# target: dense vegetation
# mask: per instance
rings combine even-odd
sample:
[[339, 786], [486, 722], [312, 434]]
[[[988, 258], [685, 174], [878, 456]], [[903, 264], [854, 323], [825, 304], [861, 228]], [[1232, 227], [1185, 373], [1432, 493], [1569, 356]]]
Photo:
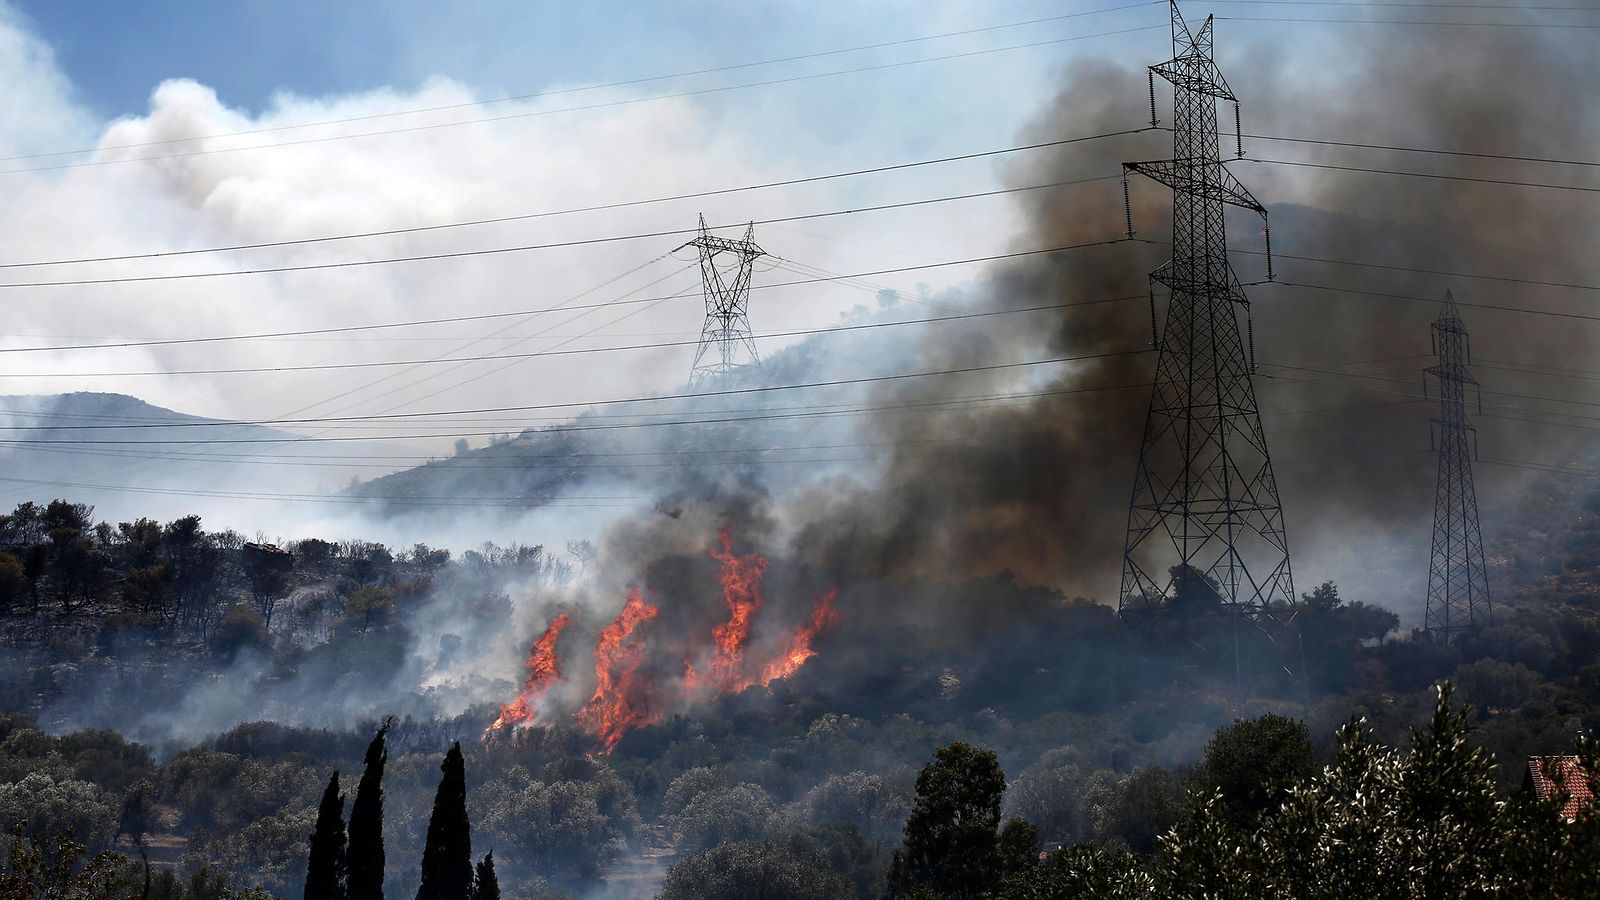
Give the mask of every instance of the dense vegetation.
[[[847, 626], [793, 682], [749, 692], [627, 735], [612, 755], [591, 758], [593, 739], [566, 720], [483, 743], [493, 704], [454, 705], [446, 687], [383, 693], [423, 651], [434, 667], [476, 652], [478, 637], [509, 627], [516, 592], [560, 582], [591, 557], [583, 546], [560, 558], [539, 548], [489, 548], [456, 557], [420, 546], [400, 554], [370, 542], [305, 540], [275, 549], [230, 533], [206, 533], [197, 519], [107, 525], [73, 504], [24, 505], [0, 520], [0, 619], [6, 679], [0, 730], [0, 821], [21, 826], [6, 848], [0, 897], [33, 897], [19, 886], [61, 879], [84, 896], [141, 896], [148, 856], [152, 898], [232, 897], [251, 887], [290, 897], [304, 890], [319, 808], [337, 771], [349, 872], [358, 871], [355, 834], [373, 823], [359, 812], [383, 715], [399, 713], [381, 749], [381, 867], [387, 897], [417, 893], [445, 751], [460, 740], [474, 885], [488, 874], [503, 897], [580, 896], [605, 881], [677, 897], [735, 897], [761, 882], [770, 896], [1188, 896], [1225, 883], [1236, 896], [1581, 896], [1595, 887], [1564, 861], [1594, 850], [1592, 826], [1554, 827], [1554, 813], [1520, 794], [1529, 755], [1572, 752], [1578, 734], [1600, 727], [1600, 504], [1542, 485], [1511, 520], [1523, 538], [1493, 548], [1498, 607], [1494, 623], [1448, 649], [1392, 632], [1397, 618], [1377, 604], [1346, 600], [1331, 583], [1307, 591], [1295, 641], [1255, 631], [1241, 641], [1245, 692], [1236, 690], [1228, 624], [1199, 592], [1153, 628], [1129, 631], [1104, 607], [998, 577], [957, 584], [873, 584], [855, 588], [881, 602], [847, 607]], [[243, 672], [262, 713], [205, 735], [167, 727]], [[331, 711], [324, 725], [260, 722], [293, 698]], [[1438, 890], [1403, 881], [1419, 872], [1420, 847], [1439, 860]], [[910, 605], [947, 628], [920, 628], [894, 611]], [[1454, 683], [1456, 715], [1440, 710], [1436, 684]], [[354, 715], [341, 697], [374, 698]]]

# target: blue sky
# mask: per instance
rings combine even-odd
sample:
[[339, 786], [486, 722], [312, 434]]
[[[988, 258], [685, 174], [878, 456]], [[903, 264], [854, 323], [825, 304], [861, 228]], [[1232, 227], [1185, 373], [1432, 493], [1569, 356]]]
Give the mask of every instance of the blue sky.
[[[643, 4], [470, 2], [455, 4], [368, 0], [334, 3], [280, 2], [198, 3], [164, 0], [136, 3], [60, 3], [25, 0], [16, 4], [50, 45], [91, 108], [108, 116], [142, 112], [154, 85], [165, 78], [188, 77], [214, 86], [228, 103], [256, 111], [281, 89], [301, 94], [343, 93], [387, 86], [406, 88], [431, 75], [447, 75], [487, 88], [519, 93], [553, 82], [602, 81], [891, 40], [1052, 15], [1113, 4], [1027, 2], [951, 4], [682, 3], [654, 7]], [[1067, 26], [994, 32], [997, 42], [1019, 42], [1066, 33]], [[1127, 13], [1079, 20], [1081, 31], [1090, 23], [1130, 21]], [[1140, 11], [1139, 21], [1160, 19]]]
[[[283, 2], [196, 3], [164, 0], [136, 3], [60, 3], [26, 0], [16, 5], [48, 45], [88, 113], [102, 119], [146, 113], [152, 89], [167, 78], [190, 78], [214, 88], [225, 105], [258, 114], [281, 92], [312, 98], [383, 89], [411, 91], [431, 77], [453, 78], [486, 97], [532, 93], [555, 86], [604, 82], [836, 49], [1121, 5], [1110, 0], [1067, 4], [1028, 0], [993, 3], [680, 3], [676, 4], [471, 2], [443, 4], [411, 0], [327, 3]], [[1102, 52], [1134, 42], [1159, 53], [1164, 34], [1148, 32], [1124, 38], [1069, 43], [745, 91], [705, 100], [708, 111], [753, 134], [774, 134], [774, 151], [803, 155], [837, 143], [942, 148], [953, 120], [964, 137], [977, 127], [1011, 133], [1045, 101], [1059, 62], [1076, 54]], [[1164, 22], [1164, 12], [1155, 6], [640, 87], [639, 92], [688, 89], [878, 64]]]

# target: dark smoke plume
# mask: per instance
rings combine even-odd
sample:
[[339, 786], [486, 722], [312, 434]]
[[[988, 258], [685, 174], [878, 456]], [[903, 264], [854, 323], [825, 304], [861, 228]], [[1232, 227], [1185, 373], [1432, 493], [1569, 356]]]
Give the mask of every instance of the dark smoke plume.
[[[797, 598], [838, 583], [842, 610], [850, 610], [852, 586], [883, 580], [960, 581], [1008, 574], [1019, 582], [1115, 603], [1128, 503], [1154, 362], [1150, 347], [1147, 273], [1166, 259], [1171, 193], [1154, 183], [1134, 181], [1133, 220], [1140, 240], [1027, 257], [998, 267], [974, 288], [945, 295], [914, 315], [1070, 306], [799, 344], [770, 359], [765, 376], [774, 384], [975, 367], [1057, 357], [1098, 357], [1073, 362], [894, 380], [806, 395], [806, 400], [884, 409], [853, 428], [825, 418], [724, 428], [698, 437], [701, 447], [844, 440], [879, 447], [879, 462], [852, 467], [719, 466], [650, 476], [662, 499], [654, 515], [619, 522], [605, 538], [596, 597], [623, 598], [625, 582], [650, 577], [666, 595], [703, 593], [705, 555], [722, 524], [789, 572]], [[1472, 304], [1578, 312], [1591, 292], [1412, 271], [1483, 273], [1546, 281], [1600, 283], [1600, 261], [1587, 251], [1600, 214], [1592, 195], [1462, 179], [1583, 184], [1580, 167], [1248, 138], [1233, 171], [1270, 208], [1279, 283], [1249, 286], [1260, 374], [1255, 382], [1287, 519], [1299, 591], [1334, 578], [1349, 596], [1388, 604], [1410, 622], [1420, 618], [1435, 484], [1428, 432], [1434, 407], [1421, 399], [1422, 369], [1431, 364], [1430, 327], [1446, 288], [1462, 302], [1484, 395], [1478, 480], [1485, 533], [1493, 551], [1497, 507], [1540, 475], [1517, 463], [1579, 464], [1589, 431], [1549, 423], [1586, 409], [1502, 394], [1581, 399], [1584, 383], [1495, 367], [1549, 365], [1582, 368], [1595, 343], [1589, 322], [1487, 309]], [[1321, 31], [1272, 33], [1309, 54], [1292, 58], [1274, 46], [1244, 46], [1223, 21], [1219, 62], [1243, 102], [1246, 134], [1580, 159], [1600, 131], [1596, 99], [1583, 88], [1600, 74], [1600, 62], [1562, 34], [1538, 29], [1372, 29], [1330, 54]], [[1121, 163], [1169, 157], [1171, 134], [1153, 130], [1018, 157], [1003, 174], [1009, 185], [1074, 184], [1018, 193], [1024, 220], [1014, 249], [1064, 247], [1116, 239], [1125, 229]], [[1149, 114], [1144, 66], [1150, 59], [1077, 61], [1064, 69], [1061, 92], [1019, 139], [1020, 143], [1139, 128]], [[1241, 281], [1262, 282], [1267, 271], [1260, 222], [1246, 210], [1229, 210], [1230, 245]], [[1427, 173], [1421, 177], [1276, 165], [1268, 159]], [[749, 409], [802, 402], [774, 394], [752, 396]], [[1360, 261], [1390, 268], [1331, 265], [1297, 257]], [[1170, 120], [1170, 92], [1158, 90], [1158, 110]], [[909, 315], [903, 303], [872, 315]]]
[[[875, 392], [874, 403], [906, 403], [1019, 391], [1058, 392], [1030, 402], [1002, 401], [935, 416], [888, 416], [873, 424], [876, 437], [915, 448], [886, 466], [881, 482], [858, 490], [837, 483], [815, 493], [795, 543], [851, 574], [965, 576], [1011, 571], [1024, 580], [1111, 600], [1115, 593], [1127, 501], [1148, 394], [1149, 383], [1153, 353], [1032, 370], [892, 383]], [[1257, 383], [1304, 591], [1323, 577], [1355, 581], [1406, 613], [1417, 613], [1433, 488], [1427, 403], [1417, 402], [1436, 304], [1266, 284], [1251, 289], [1262, 374]], [[1360, 43], [1354, 74], [1331, 92], [1265, 52], [1223, 53], [1222, 65], [1245, 102], [1246, 132], [1505, 154], [1582, 158], [1600, 127], [1594, 96], [1582, 88], [1600, 73], [1597, 59], [1542, 35], [1509, 33], [1426, 36], [1402, 29]], [[1457, 180], [1290, 168], [1241, 160], [1233, 169], [1273, 210], [1275, 248], [1284, 253], [1425, 269], [1595, 283], [1600, 273], [1590, 247], [1600, 213], [1590, 195]], [[1008, 360], [1109, 353], [1149, 346], [1148, 305], [1141, 299], [994, 318], [980, 327], [920, 343], [903, 357], [916, 369], [958, 368]], [[1138, 297], [1167, 249], [1159, 244], [1125, 244], [1035, 258], [995, 274], [981, 302], [999, 308]], [[1279, 280], [1435, 299], [1449, 287], [1465, 302], [1577, 311], [1584, 292], [1278, 259]], [[1146, 81], [1139, 67], [1088, 61], [1069, 67], [1060, 96], [1022, 139], [1033, 140], [1134, 128], [1144, 112]], [[1595, 344], [1588, 324], [1467, 307], [1477, 357], [1516, 364], [1581, 365]], [[1018, 248], [1065, 246], [1114, 237], [1124, 226], [1120, 183], [1108, 181], [1022, 194], [1028, 226]], [[1319, 161], [1468, 178], [1577, 183], [1571, 170], [1462, 156], [1365, 151], [1245, 140], [1251, 158]], [[1122, 161], [1170, 156], [1166, 132], [1065, 147], [1007, 174], [1019, 186], [1117, 174]], [[1585, 432], [1485, 417], [1481, 422], [1485, 458], [1568, 463]], [[1264, 277], [1259, 225], [1247, 211], [1230, 211], [1230, 243], [1242, 281]], [[1170, 195], [1153, 183], [1134, 187], [1134, 221], [1141, 237], [1163, 242], [1170, 237]], [[1479, 375], [1488, 390], [1573, 398], [1575, 383], [1485, 369]], [[1493, 533], [1494, 501], [1533, 476], [1487, 463], [1479, 468], [1486, 531]], [[1485, 395], [1485, 407], [1575, 408]], [[952, 440], [931, 447], [916, 442], [935, 436]]]

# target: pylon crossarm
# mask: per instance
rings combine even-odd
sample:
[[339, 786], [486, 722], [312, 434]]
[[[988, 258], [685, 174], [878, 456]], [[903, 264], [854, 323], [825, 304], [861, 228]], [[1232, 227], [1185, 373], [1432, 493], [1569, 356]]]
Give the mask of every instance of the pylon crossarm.
[[693, 247], [709, 250], [713, 253], [730, 252], [752, 257], [766, 255], [764, 250], [754, 243], [749, 241], [731, 239], [712, 235], [703, 235], [682, 245], [678, 249]]
[[1230, 265], [1227, 270], [1227, 281], [1219, 286], [1203, 269], [1199, 274], [1191, 274], [1169, 260], [1150, 274], [1150, 279], [1174, 291], [1198, 295], [1207, 295], [1220, 288], [1230, 301], [1248, 307], [1250, 302], [1240, 282]]
[[1268, 211], [1228, 170], [1215, 160], [1207, 161], [1156, 160], [1124, 163], [1125, 169], [1142, 174], [1179, 192], [1251, 210], [1265, 217]]
[[1181, 57], [1149, 68], [1181, 90], [1229, 101], [1238, 101], [1219, 69], [1212, 60], [1195, 55]]

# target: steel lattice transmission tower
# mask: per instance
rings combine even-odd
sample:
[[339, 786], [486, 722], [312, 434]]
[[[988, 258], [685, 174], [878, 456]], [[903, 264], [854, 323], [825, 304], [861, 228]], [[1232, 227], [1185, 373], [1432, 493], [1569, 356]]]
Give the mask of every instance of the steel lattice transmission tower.
[[711, 234], [701, 214], [699, 236], [676, 249], [691, 247], [698, 249], [706, 312], [702, 333], [691, 370], [690, 384], [696, 387], [711, 383], [725, 382], [741, 370], [760, 367], [760, 360], [753, 341], [748, 316], [749, 293], [755, 260], [766, 254], [753, 240], [753, 223], [748, 226], [743, 239], [733, 240]]
[[[1218, 100], [1233, 101], [1237, 134], [1238, 100], [1213, 60], [1213, 19], [1208, 17], [1198, 32], [1190, 32], [1174, 0], [1170, 9], [1174, 59], [1149, 68], [1152, 120], [1155, 125], [1155, 77], [1159, 75], [1174, 85], [1173, 159], [1124, 164], [1124, 193], [1128, 172], [1142, 174], [1173, 189], [1173, 256], [1150, 276], [1152, 331], [1156, 324], [1154, 282], [1171, 290], [1164, 331], [1153, 335], [1159, 355], [1129, 513], [1118, 611], [1130, 620], [1192, 599], [1217, 604], [1237, 615], [1292, 612], [1295, 602], [1284, 519], [1253, 387], [1254, 345], [1246, 295], [1229, 262], [1224, 229], [1224, 207], [1237, 206], [1266, 217], [1267, 211], [1227, 170], [1219, 157]], [[1268, 280], [1272, 278], [1268, 237]], [[1127, 229], [1133, 234], [1130, 204]]]
[[[1470, 343], [1451, 292], [1447, 291], [1440, 315], [1432, 325], [1433, 349], [1439, 362], [1425, 371], [1439, 382], [1440, 412], [1432, 422], [1438, 426], [1438, 469], [1430, 570], [1424, 628], [1428, 636], [1439, 643], [1450, 643], [1475, 626], [1489, 621], [1491, 608], [1471, 463], [1476, 450], [1476, 433], [1466, 414], [1466, 394], [1469, 386], [1476, 390], [1479, 384], [1469, 371]], [[1476, 399], [1481, 413], [1481, 392]], [[1471, 451], [1468, 446], [1469, 434], [1474, 445]]]

